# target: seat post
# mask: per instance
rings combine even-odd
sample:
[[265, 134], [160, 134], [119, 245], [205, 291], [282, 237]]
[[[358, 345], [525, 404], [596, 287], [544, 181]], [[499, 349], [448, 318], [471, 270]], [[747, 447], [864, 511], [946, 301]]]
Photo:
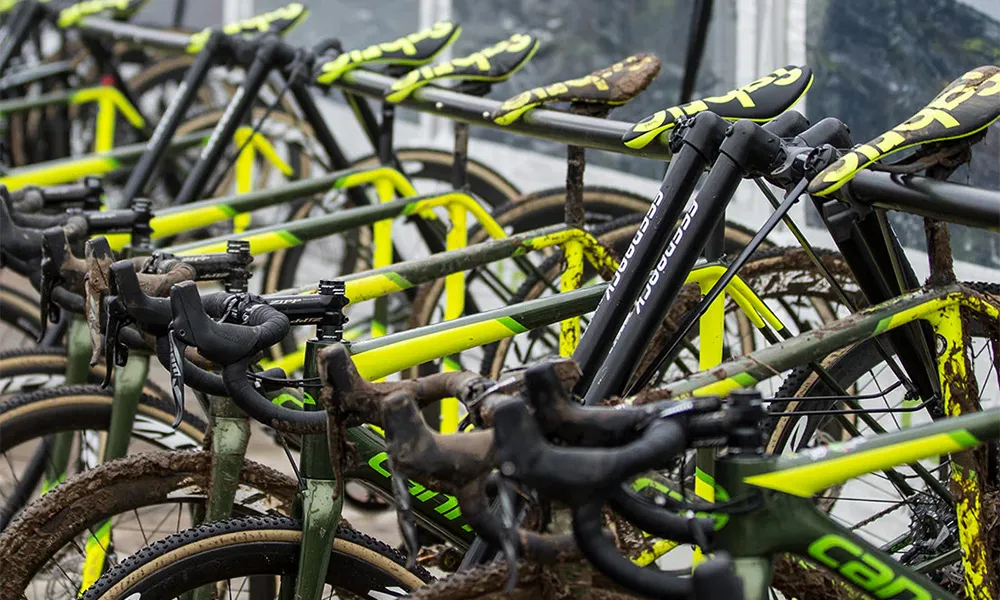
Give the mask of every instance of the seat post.
[[455, 121], [453, 125], [454, 137], [453, 163], [452, 176], [452, 186], [455, 190], [462, 191], [468, 191], [469, 186], [467, 169], [468, 161], [469, 127], [467, 123]]
[[[566, 226], [582, 229], [585, 224], [586, 216], [583, 198], [583, 176], [586, 164], [584, 147], [569, 145], [567, 151], [565, 222]], [[610, 113], [611, 107], [603, 104], [591, 104], [579, 102], [573, 102], [569, 111], [573, 114], [601, 118], [605, 117]]]

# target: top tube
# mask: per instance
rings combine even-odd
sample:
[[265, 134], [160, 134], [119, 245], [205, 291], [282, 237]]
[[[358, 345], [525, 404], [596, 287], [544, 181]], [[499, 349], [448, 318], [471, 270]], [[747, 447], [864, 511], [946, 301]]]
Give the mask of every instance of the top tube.
[[[490, 127], [566, 144], [649, 158], [669, 160], [672, 155], [668, 147], [660, 143], [652, 143], [641, 149], [628, 148], [622, 141], [623, 136], [633, 128], [635, 123], [581, 116], [559, 111], [539, 108], [530, 111], [517, 121], [505, 126], [498, 125], [490, 117], [500, 106], [502, 102], [459, 93], [442, 88], [427, 86], [418, 90], [397, 104], [473, 125]], [[349, 92], [383, 100], [386, 91], [395, 80], [373, 72], [354, 70], [346, 73], [331, 85]]]
[[192, 40], [191, 34], [145, 27], [96, 17], [87, 17], [82, 19], [76, 28], [85, 32], [109, 36], [118, 41], [127, 41], [142, 45], [154, 46], [159, 48], [184, 52]]
[[848, 185], [859, 201], [876, 207], [916, 214], [938, 220], [996, 232], [1000, 232], [1000, 191], [984, 189], [912, 175], [895, 176], [888, 173], [868, 171], [860, 171]]

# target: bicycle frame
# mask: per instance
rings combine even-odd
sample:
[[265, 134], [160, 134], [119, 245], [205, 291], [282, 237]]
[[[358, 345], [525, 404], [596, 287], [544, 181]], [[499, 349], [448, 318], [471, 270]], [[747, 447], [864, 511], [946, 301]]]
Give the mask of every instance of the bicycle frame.
[[981, 444], [1000, 438], [1000, 408], [959, 416], [903, 431], [814, 448], [793, 456], [773, 457], [727, 457], [718, 461], [716, 484], [735, 498], [762, 491], [761, 507], [751, 512], [729, 515], [727, 524], [717, 535], [718, 546], [732, 553], [737, 573], [744, 579], [747, 600], [765, 600], [768, 596], [767, 588], [770, 578], [771, 556], [784, 552], [793, 553], [825, 568], [860, 591], [880, 597], [945, 598], [950, 596], [916, 570], [902, 566], [881, 550], [835, 522], [816, 507], [810, 497], [817, 492], [855, 477], [938, 455], [970, 450]]
[[[118, 147], [110, 151], [76, 158], [61, 159], [14, 169], [0, 177], [0, 183], [12, 191], [31, 185], [43, 186], [64, 184], [75, 181], [87, 176], [102, 176], [133, 165], [139, 160], [147, 148], [147, 144], [141, 143]], [[169, 153], [173, 155], [204, 143], [210, 135], [210, 131], [200, 131], [172, 139], [169, 146]]]
[[[965, 380], [967, 369], [961, 308], [969, 309], [994, 322], [1000, 319], [1000, 310], [983, 299], [965, 292], [958, 284], [915, 292], [860, 312], [834, 323], [721, 365], [712, 370], [666, 386], [673, 395], [724, 395], [735, 389], [752, 385], [780, 371], [821, 358], [836, 350], [921, 320], [929, 324], [942, 344], [937, 355], [937, 371], [945, 413], [951, 418], [962, 415], [967, 392]], [[980, 496], [979, 473], [964, 466], [952, 471], [952, 487], [955, 493], [967, 586], [982, 580], [986, 572], [985, 551], [975, 536], [980, 512]], [[754, 479], [755, 485], [780, 491], [811, 495], [810, 486], [796, 475], [774, 475]], [[823, 488], [823, 477], [813, 479]], [[832, 471], [827, 475], [841, 477], [839, 473]], [[905, 461], [901, 458], [893, 464]]]
[[70, 91], [49, 93], [37, 97], [14, 100], [0, 101], [0, 118], [16, 112], [31, 110], [56, 105], [76, 106], [92, 103], [97, 104], [97, 114], [95, 128], [94, 154], [112, 151], [114, 144], [114, 137], [116, 126], [116, 114], [120, 113], [136, 130], [141, 131], [146, 127], [145, 119], [118, 88], [113, 86], [94, 86]]

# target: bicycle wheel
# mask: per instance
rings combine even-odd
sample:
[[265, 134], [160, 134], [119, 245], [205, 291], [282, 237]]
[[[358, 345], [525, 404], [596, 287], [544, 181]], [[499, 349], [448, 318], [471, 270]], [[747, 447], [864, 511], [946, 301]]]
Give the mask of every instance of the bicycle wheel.
[[[28, 506], [0, 536], [0, 570], [5, 574], [0, 586], [0, 598], [49, 598], [64, 591], [74, 596], [79, 589], [87, 535], [110, 519], [114, 553], [109, 554], [109, 566], [117, 565], [117, 556], [130, 556], [142, 547], [192, 526], [193, 515], [201, 515], [210, 486], [212, 457], [211, 452], [154, 452], [131, 455], [99, 466], [74, 476]], [[288, 514], [297, 493], [296, 480], [247, 459], [241, 472], [234, 514], [243, 516], [275, 513]]]
[[[67, 367], [67, 356], [65, 348], [23, 348], [0, 352], [0, 403], [13, 394], [56, 388], [64, 384]], [[167, 393], [150, 380], [144, 384], [143, 393], [160, 399], [166, 406], [170, 402]], [[106, 366], [102, 363], [89, 367], [88, 383], [98, 384], [105, 378]]]
[[35, 345], [41, 331], [37, 296], [33, 297], [20, 289], [0, 283], [0, 348], [7, 349], [22, 348]]
[[[63, 386], [14, 395], [0, 403], [0, 499], [4, 523], [38, 493], [38, 485], [51, 455], [42, 448], [48, 436], [60, 433], [73, 433], [73, 446], [70, 450], [69, 473], [92, 466], [97, 460], [101, 443], [99, 432], [107, 431], [110, 423], [113, 394], [94, 385]], [[137, 413], [131, 434], [130, 447], [134, 449], [182, 450], [200, 448], [207, 428], [203, 420], [189, 413], [185, 414], [179, 427], [173, 428], [173, 402], [143, 394], [140, 399]]]
[[[83, 595], [86, 600], [132, 598], [175, 598], [200, 586], [214, 584], [222, 597], [227, 591], [230, 598], [249, 598], [246, 588], [248, 578], [274, 577], [274, 592], [278, 590], [277, 578], [295, 575], [298, 564], [302, 525], [295, 520], [281, 517], [253, 517], [212, 523], [171, 536], [139, 552], [108, 573]], [[405, 568], [405, 559], [391, 547], [345, 526], [340, 526], [332, 549], [323, 597], [352, 598], [399, 598], [433, 580], [430, 574], [418, 567], [411, 571]], [[254, 597], [262, 597], [255, 588]]]
[[[493, 213], [493, 217], [506, 232], [514, 234], [564, 222], [565, 188], [553, 188], [534, 193], [498, 208]], [[474, 312], [507, 305], [530, 274], [504, 261], [490, 266], [471, 270], [467, 275], [467, 312]], [[600, 227], [618, 219], [634, 214], [637, 219], [649, 209], [649, 201], [641, 196], [624, 191], [601, 187], [585, 187], [583, 196], [587, 224], [592, 227]], [[440, 321], [443, 317], [444, 303], [444, 280], [437, 280], [421, 287], [414, 301], [407, 326], [413, 328]], [[485, 242], [489, 236], [480, 226], [470, 229], [469, 245]], [[533, 253], [528, 258], [537, 268], [558, 249], [553, 248], [546, 251]], [[463, 353], [463, 360], [471, 362], [465, 367], [474, 369], [482, 357], [474, 353]], [[428, 365], [407, 370], [403, 376], [412, 377], [427, 370]]]
[[[330, 279], [338, 275], [371, 268], [371, 227], [362, 227], [345, 233], [311, 241], [303, 245], [277, 251], [269, 255], [265, 264], [262, 291], [267, 293], [313, 283], [321, 278]], [[452, 154], [443, 151], [423, 148], [397, 149], [397, 155], [408, 178], [421, 195], [451, 190]], [[482, 163], [470, 159], [468, 166], [469, 181], [471, 194], [481, 200], [488, 208], [505, 204], [518, 197], [517, 189], [500, 175]], [[346, 194], [338, 193], [318, 199], [310, 198], [296, 206], [286, 220], [290, 221], [322, 215], [351, 206]], [[398, 248], [426, 249], [426, 247], [414, 225], [404, 224], [394, 229], [393, 238]], [[370, 308], [366, 306], [350, 311], [351, 323], [360, 324], [368, 320]], [[393, 297], [390, 313], [405, 314], [407, 302], [401, 297]], [[287, 353], [295, 350], [299, 344], [290, 336], [281, 346], [281, 351]], [[373, 157], [359, 159], [352, 167], [371, 167], [379, 164]], [[426, 250], [414, 250], [401, 258], [415, 258], [426, 254]]]
[[[788, 414], [768, 420], [769, 452], [800, 451], [811, 446], [878, 434], [879, 430], [894, 431], [944, 416], [937, 401], [924, 405], [906, 398], [904, 389], [872, 339], [830, 356], [822, 363], [834, 380], [857, 397], [862, 408], [874, 411], [869, 415], [853, 415], [848, 424], [830, 415], [795, 416], [795, 412], [839, 409], [839, 403], [822, 399], [835, 393], [805, 366], [794, 370], [778, 393], [769, 410]], [[910, 466], [895, 467], [891, 472], [867, 474], [825, 491], [816, 500], [834, 519], [888, 552], [904, 564], [921, 565], [938, 558], [945, 564], [926, 569], [926, 574], [950, 591], [960, 592], [963, 580], [957, 519], [953, 506]], [[969, 340], [967, 346], [977, 380], [979, 408], [991, 408], [1000, 404], [1000, 376], [997, 366], [1000, 331], [998, 325], [967, 317]], [[826, 586], [824, 579], [812, 573], [806, 578], [797, 564], [787, 560], [782, 564], [787, 573], [775, 576], [781, 590], [811, 598], [815, 596], [804, 585]], [[995, 498], [1000, 491], [1000, 453], [993, 443], [984, 457], [987, 468], [978, 476], [985, 498]], [[987, 564], [995, 565], [1000, 548], [1000, 528], [991, 516], [991, 503], [987, 500], [979, 523], [986, 537]], [[918, 463], [936, 480], [948, 488], [952, 467], [948, 456]], [[980, 293], [1000, 296], [998, 284], [965, 284]], [[886, 409], [910, 411], [890, 413]]]
[[[269, 255], [265, 268], [264, 291], [271, 292], [316, 282], [320, 277], [329, 278], [327, 274], [330, 257], [344, 256], [341, 262], [342, 268], [361, 269], [370, 267], [370, 228], [366, 227], [349, 233], [313, 241], [304, 245], [278, 251]], [[451, 173], [452, 155], [446, 152], [424, 148], [398, 149], [397, 154], [407, 178], [414, 184], [420, 194], [429, 194], [451, 189]], [[468, 166], [470, 189], [472, 194], [485, 202], [488, 207], [503, 205], [517, 197], [517, 189], [504, 178], [484, 164], [470, 160]], [[297, 206], [287, 220], [296, 220], [325, 214], [337, 208], [348, 206], [346, 198], [338, 198], [322, 200], [309, 199]], [[378, 161], [373, 157], [366, 157], [352, 164], [352, 168], [377, 167]]]

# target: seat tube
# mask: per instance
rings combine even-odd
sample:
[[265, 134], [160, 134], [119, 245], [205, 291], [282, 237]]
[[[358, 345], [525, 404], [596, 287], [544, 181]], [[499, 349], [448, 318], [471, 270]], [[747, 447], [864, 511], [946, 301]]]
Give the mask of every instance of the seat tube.
[[606, 359], [597, 370], [590, 388], [586, 390], [585, 404], [595, 404], [601, 400], [621, 393], [639, 362], [667, 312], [679, 293], [696, 261], [701, 254], [709, 235], [721, 219], [721, 215], [743, 177], [743, 169], [726, 155], [720, 155], [697, 199], [690, 199], [684, 208], [682, 217], [667, 236], [668, 243], [654, 269], [650, 271], [644, 288], [627, 314], [621, 327], [614, 338]]
[[[988, 467], [988, 445], [952, 454], [951, 491], [955, 500], [964, 575], [964, 589], [968, 598], [989, 598], [989, 594], [982, 595], [988, 588], [990, 579], [996, 576], [997, 565], [990, 566], [989, 551], [986, 547], [984, 536], [988, 533], [980, 529], [982, 522], [982, 493], [981, 482], [985, 477]], [[942, 309], [931, 314], [928, 319], [934, 331], [936, 359], [943, 405], [946, 415], [953, 417], [978, 411], [978, 395], [970, 369], [969, 350], [966, 346], [960, 304], [954, 301]]]
[[[445, 311], [444, 320], [448, 321], [456, 319], [462, 316], [465, 307], [466, 283], [464, 271], [445, 276]], [[456, 202], [448, 203], [449, 219], [451, 223], [446, 238], [446, 251], [458, 250], [466, 247], [468, 234], [467, 225], [467, 213], [465, 207]], [[446, 398], [441, 400], [440, 409], [440, 433], [454, 433], [458, 431], [460, 405], [457, 398]], [[456, 355], [450, 355], [443, 358], [443, 370], [447, 372], [460, 370], [461, 366]]]
[[[392, 239], [393, 219], [382, 219], [372, 224], [373, 234], [373, 270], [391, 265], [393, 261], [393, 248]], [[388, 299], [383, 297], [374, 299], [373, 316], [371, 331], [371, 337], [381, 337], [386, 334], [388, 325]], [[388, 179], [380, 178], [373, 183], [380, 203], [391, 202], [395, 197], [395, 188]]]
[[614, 335], [620, 328], [646, 280], [648, 274], [670, 240], [666, 234], [678, 219], [702, 172], [715, 158], [728, 125], [726, 121], [712, 113], [704, 112], [695, 116], [683, 138], [684, 144], [671, 161], [657, 195], [623, 257], [613, 278], [573, 356], [582, 369], [583, 377], [577, 386], [577, 391], [582, 393], [589, 387], [598, 368], [610, 349]]
[[12, 59], [23, 46], [25, 41], [38, 24], [44, 14], [43, 9], [37, 0], [22, 0], [25, 5], [20, 11], [8, 18], [8, 23], [12, 22], [12, 31], [7, 30], [7, 26], [1, 29], [2, 33], [7, 33], [7, 37], [0, 46], [0, 73], [4, 73]]
[[[560, 292], [564, 293], [578, 289], [582, 283], [584, 266], [584, 249], [582, 241], [577, 237], [573, 237], [562, 243], [566, 266], [560, 280]], [[581, 321], [579, 315], [568, 319], [561, 321], [559, 345], [561, 357], [571, 357], [579, 344], [581, 333]]]
[[146, 150], [132, 171], [124, 187], [122, 205], [129, 206], [134, 199], [142, 194], [153, 173], [163, 160], [170, 142], [194, 100], [218, 54], [224, 34], [213, 31], [201, 52], [197, 55], [193, 64], [187, 71], [177, 91], [150, 137]]
[[257, 53], [246, 73], [244, 81], [234, 94], [223, 115], [213, 131], [197, 162], [185, 181], [175, 200], [175, 204], [186, 204], [198, 199], [203, 192], [213, 171], [218, 164], [241, 122], [244, 115], [248, 114], [257, 100], [258, 93], [266, 81], [268, 75], [274, 67], [275, 51], [271, 46], [264, 46]]

